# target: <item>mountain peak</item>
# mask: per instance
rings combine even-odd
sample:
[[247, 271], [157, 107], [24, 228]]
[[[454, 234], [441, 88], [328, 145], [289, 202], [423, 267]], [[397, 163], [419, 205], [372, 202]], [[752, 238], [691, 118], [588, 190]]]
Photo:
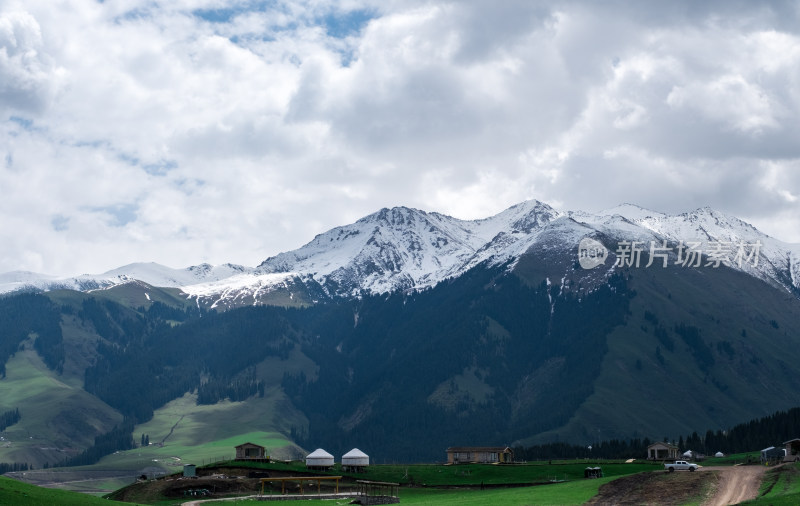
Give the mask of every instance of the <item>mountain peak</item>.
[[623, 204], [607, 209], [601, 211], [596, 214], [603, 216], [611, 216], [618, 215], [631, 221], [635, 221], [650, 218], [658, 218], [667, 216], [663, 213], [655, 211], [630, 203], [623, 203]]
[[385, 208], [357, 221], [362, 222], [376, 222], [382, 225], [395, 226], [403, 226], [417, 219], [424, 219], [428, 216], [426, 212], [415, 209], [402, 206]]
[[492, 216], [476, 220], [464, 220], [438, 213], [401, 206], [381, 209], [350, 224], [337, 227], [319, 234], [302, 247], [267, 258], [256, 268], [227, 264], [215, 266], [205, 263], [182, 269], [174, 269], [153, 263], [134, 263], [99, 275], [60, 279], [31, 273], [10, 273], [0, 277], [0, 292], [29, 288], [46, 290], [58, 286], [82, 290], [116, 285], [133, 278], [155, 286], [184, 288], [186, 293], [197, 293], [201, 284], [204, 297], [235, 297], [236, 292], [249, 290], [255, 303], [270, 283], [287, 283], [287, 279], [316, 283], [330, 296], [358, 296], [363, 293], [377, 294], [401, 290], [418, 290], [461, 275], [480, 264], [514, 266], [523, 255], [543, 253], [571, 269], [581, 237], [602, 236], [610, 240], [665, 241], [675, 244], [684, 241], [724, 242], [730, 245], [760, 243], [760, 264], [752, 266], [732, 266], [795, 293], [800, 293], [800, 249], [773, 239], [743, 221], [707, 207], [676, 215], [665, 214], [627, 203], [596, 213], [577, 211], [562, 212], [539, 200], [528, 200], [514, 205]]

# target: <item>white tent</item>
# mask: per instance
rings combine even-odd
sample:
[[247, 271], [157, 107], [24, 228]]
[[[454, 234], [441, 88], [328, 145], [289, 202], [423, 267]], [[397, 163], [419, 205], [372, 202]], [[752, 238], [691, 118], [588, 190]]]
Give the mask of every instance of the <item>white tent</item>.
[[342, 457], [342, 465], [350, 467], [364, 467], [369, 465], [369, 457], [364, 453], [358, 449], [354, 448]]
[[722, 457], [725, 455], [721, 452], [716, 452], [715, 455], [715, 457]]
[[683, 457], [686, 459], [691, 459], [693, 455], [693, 451], [689, 450], [683, 453]]
[[334, 465], [334, 457], [323, 449], [319, 448], [313, 452], [306, 457], [306, 463], [307, 467], [330, 467]]

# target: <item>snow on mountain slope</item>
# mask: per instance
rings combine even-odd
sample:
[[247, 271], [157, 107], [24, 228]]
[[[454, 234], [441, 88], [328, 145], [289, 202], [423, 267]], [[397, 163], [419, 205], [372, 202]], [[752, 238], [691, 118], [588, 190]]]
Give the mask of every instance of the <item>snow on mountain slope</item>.
[[[267, 259], [258, 267], [258, 271], [272, 273], [292, 271], [307, 273], [324, 286], [332, 282], [337, 286], [337, 294], [357, 295], [363, 291], [376, 293], [431, 286], [447, 278], [463, 272], [465, 267], [509, 251], [509, 245], [525, 238], [557, 216], [558, 212], [541, 202], [532, 201], [516, 205], [493, 217], [482, 220], [466, 221], [439, 214], [401, 207], [381, 210], [350, 225], [336, 228], [316, 237], [309, 243], [297, 250]], [[493, 241], [500, 246], [491, 247]]]
[[619, 215], [631, 221], [637, 221], [654, 217], [658, 218], [667, 216], [665, 214], [640, 207], [636, 205], [628, 203], [625, 203], [609, 209], [601, 210], [596, 216], [610, 216]]
[[28, 287], [43, 289], [58, 278], [57, 277], [26, 271], [14, 271], [0, 274], [0, 293], [10, 292]]
[[59, 289], [67, 289], [79, 291], [85, 291], [112, 286], [117, 283], [109, 279], [85, 275], [68, 278], [60, 278], [53, 276], [25, 271], [14, 271], [0, 275], [0, 293], [6, 293], [21, 290], [38, 290], [45, 291]]
[[190, 297], [195, 299], [198, 305], [202, 302], [212, 308], [223, 307], [227, 308], [232, 306], [256, 303], [264, 296], [282, 288], [289, 288], [292, 279], [299, 276], [297, 272], [257, 274], [247, 273], [237, 274], [224, 279], [185, 286], [181, 290]]
[[614, 242], [638, 241], [646, 252], [651, 242], [659, 244], [666, 240], [674, 252], [678, 244], [701, 240], [705, 249], [714, 243], [723, 243], [729, 259], [735, 258], [737, 245], [758, 245], [758, 262], [731, 263], [731, 267], [741, 270], [800, 296], [800, 245], [790, 245], [769, 237], [743, 221], [708, 208], [680, 214], [670, 215], [627, 204], [596, 213], [577, 211], [560, 212], [544, 203], [533, 200], [515, 205], [494, 216], [478, 220], [463, 220], [440, 214], [402, 207], [380, 210], [353, 223], [324, 232], [299, 249], [270, 257], [255, 268], [227, 264], [219, 266], [204, 264], [183, 269], [173, 269], [153, 263], [132, 264], [98, 275], [86, 275], [64, 279], [24, 272], [0, 274], [0, 293], [29, 287], [42, 290], [68, 288], [85, 291], [113, 286], [136, 279], [155, 286], [180, 287], [186, 295], [211, 306], [222, 302], [227, 306], [259, 303], [260, 298], [281, 288], [291, 297], [295, 283], [311, 283], [330, 296], [355, 296], [425, 288], [459, 275], [480, 264], [514, 266], [524, 254], [541, 255], [543, 262], [566, 257], [570, 270], [577, 259], [577, 245], [583, 237], [602, 238], [614, 257]]
[[20, 290], [43, 290], [66, 289], [85, 291], [108, 288], [136, 280], [155, 286], [164, 287], [181, 287], [198, 283], [219, 281], [233, 276], [253, 272], [252, 268], [229, 264], [214, 266], [203, 264], [183, 269], [174, 269], [155, 263], [134, 263], [97, 275], [86, 274], [74, 277], [64, 278], [42, 274], [22, 271], [16, 271], [0, 275], [0, 294]]
[[[629, 205], [624, 205], [598, 214], [602, 216], [620, 216], [633, 225], [653, 232], [662, 238], [667, 240], [669, 245], [677, 245], [681, 243], [698, 242], [703, 250], [719, 246], [731, 261], [733, 267], [766, 281], [791, 289], [799, 289], [798, 276], [800, 269], [800, 245], [788, 244], [773, 238], [761, 232], [751, 225], [735, 217], [731, 217], [707, 207], [676, 215], [669, 215], [649, 211]], [[736, 261], [740, 246], [746, 256], [754, 250], [758, 251], [758, 260], [744, 261]]]
[[167, 287], [179, 287], [197, 283], [218, 281], [238, 275], [253, 272], [252, 268], [229, 264], [214, 266], [206, 263], [182, 269], [174, 269], [155, 263], [134, 263], [107, 272], [98, 276], [99, 278], [116, 279], [136, 279], [154, 286]]

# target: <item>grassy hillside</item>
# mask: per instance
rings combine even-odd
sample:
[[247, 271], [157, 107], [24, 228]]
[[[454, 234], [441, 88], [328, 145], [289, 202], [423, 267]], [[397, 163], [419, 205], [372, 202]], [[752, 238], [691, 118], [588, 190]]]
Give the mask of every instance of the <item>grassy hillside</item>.
[[56, 290], [46, 293], [50, 299], [60, 304], [68, 304], [76, 307], [80, 306], [81, 301], [89, 297], [111, 301], [127, 308], [136, 309], [141, 307], [147, 308], [155, 302], [159, 302], [167, 306], [184, 309], [196, 305], [177, 289], [155, 287], [145, 283], [136, 281], [115, 286], [107, 289], [97, 290], [88, 293], [78, 292], [70, 290]]
[[[594, 391], [562, 427], [528, 438], [524, 443], [557, 441], [590, 442], [635, 436], [659, 439], [665, 436], [676, 439], [693, 431], [724, 430], [736, 423], [800, 404], [800, 365], [785, 354], [787, 349], [800, 349], [800, 336], [795, 325], [800, 319], [800, 303], [789, 294], [778, 291], [760, 281], [727, 269], [696, 269], [677, 272], [673, 269], [639, 269], [629, 270], [629, 285], [637, 294], [630, 301], [629, 314], [624, 323], [607, 335], [608, 351], [602, 359], [602, 370], [594, 384]], [[675, 329], [681, 324], [698, 329], [699, 341], [685, 340]]]
[[[243, 402], [224, 401], [213, 405], [196, 405], [197, 394], [188, 394], [169, 403], [155, 412], [153, 419], [134, 428], [134, 440], [139, 442], [141, 434], [149, 435], [150, 445], [108, 455], [94, 465], [29, 471], [25, 472], [24, 479], [32, 483], [94, 493], [108, 492], [128, 484], [141, 475], [154, 476], [179, 472], [185, 464], [205, 465], [211, 462], [233, 458], [236, 445], [249, 442], [265, 446], [273, 458], [288, 459], [307, 454], [284, 436], [290, 424], [303, 425], [302, 415], [285, 405], [285, 400], [279, 391], [273, 387], [262, 397]], [[22, 477], [21, 472], [13, 475]]]
[[128, 505], [132, 503], [123, 503], [72, 492], [38, 487], [0, 476], [0, 504], [19, 506], [37, 506], [48, 505], [71, 506], [118, 505]]
[[[94, 442], [95, 436], [109, 431], [123, 420], [122, 414], [83, 389], [85, 373], [104, 355], [125, 348], [130, 341], [141, 341], [142, 336], [131, 331], [180, 326], [181, 321], [171, 320], [170, 311], [178, 311], [181, 319], [187, 302], [169, 291], [133, 283], [111, 289], [87, 294], [70, 291], [58, 291], [47, 294], [61, 309], [61, 331], [65, 357], [62, 371], [50, 370], [33, 347], [35, 333], [25, 340], [5, 364], [5, 377], [0, 377], [0, 412], [19, 408], [23, 418], [0, 435], [0, 462], [28, 463], [38, 469], [46, 465], [54, 465], [84, 450]], [[234, 446], [249, 439], [275, 450], [277, 456], [289, 457], [299, 451], [282, 435], [307, 424], [305, 418], [291, 406], [277, 385], [285, 372], [302, 372], [313, 378], [316, 374], [316, 365], [296, 349], [289, 349], [280, 357], [268, 356], [251, 367], [255, 378], [271, 386], [265, 387], [263, 396], [254, 396], [246, 402], [225, 401], [210, 405], [196, 405], [197, 396], [187, 394], [157, 410], [154, 417], [133, 430], [137, 443], [141, 433], [147, 433], [152, 443], [165, 443], [144, 448], [145, 456], [124, 452], [109, 457], [92, 469], [70, 468], [69, 473], [87, 471], [84, 476], [91, 479], [91, 470], [103, 470], [96, 487], [105, 489], [107, 476], [121, 473], [130, 479], [131, 473], [149, 467], [164, 469], [176, 459], [200, 461], [231, 455]], [[90, 488], [79, 475], [38, 471], [29, 475], [30, 479], [50, 484], [54, 481], [81, 482], [80, 488]], [[144, 375], [124, 377], [135, 396], [138, 385], [148, 385], [152, 377], [147, 370]], [[139, 343], [129, 349], [141, 350], [140, 357], [149, 356]], [[154, 327], [166, 317], [167, 326]], [[223, 342], [224, 336], [213, 336]]]
[[766, 474], [762, 482], [757, 499], [743, 503], [743, 505], [761, 505], [784, 506], [792, 506], [800, 504], [800, 466], [797, 464], [788, 464], [769, 470]]
[[92, 443], [96, 434], [108, 431], [123, 418], [118, 413], [101, 401], [80, 388], [63, 381], [58, 374], [48, 369], [28, 342], [6, 363], [6, 377], [0, 380], [0, 411], [19, 407], [22, 419], [2, 433], [4, 440], [0, 442], [0, 462], [20, 462], [35, 463], [38, 468], [45, 462], [56, 463], [70, 455], [75, 454]]
[[291, 424], [303, 424], [302, 415], [291, 409], [278, 389], [272, 388], [261, 398], [254, 398], [244, 402], [223, 401], [213, 405], [196, 405], [197, 394], [187, 394], [157, 410], [152, 420], [136, 426], [134, 433], [136, 442], [141, 434], [148, 434], [150, 446], [118, 453], [105, 458], [95, 467], [102, 468], [127, 468], [144, 465], [160, 467], [171, 473], [186, 463], [199, 465], [215, 460], [229, 459], [234, 456], [234, 446], [246, 442], [252, 442], [266, 447], [274, 458], [294, 458], [306, 454], [285, 437]]

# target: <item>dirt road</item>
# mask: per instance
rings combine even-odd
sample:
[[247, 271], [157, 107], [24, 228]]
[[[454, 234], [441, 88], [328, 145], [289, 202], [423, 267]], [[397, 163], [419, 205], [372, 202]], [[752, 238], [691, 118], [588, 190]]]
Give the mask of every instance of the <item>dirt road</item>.
[[744, 501], [756, 498], [766, 467], [757, 465], [749, 466], [717, 467], [702, 467], [701, 472], [718, 471], [719, 480], [715, 494], [703, 503], [703, 506], [725, 506], [737, 504]]
[[644, 472], [619, 478], [601, 486], [597, 494], [587, 505], [608, 506], [670, 505], [675, 506], [695, 501], [702, 495], [706, 495], [702, 506], [724, 506], [736, 504], [756, 497], [766, 468], [762, 466], [737, 466], [729, 467], [713, 466], [700, 468], [698, 472]]

